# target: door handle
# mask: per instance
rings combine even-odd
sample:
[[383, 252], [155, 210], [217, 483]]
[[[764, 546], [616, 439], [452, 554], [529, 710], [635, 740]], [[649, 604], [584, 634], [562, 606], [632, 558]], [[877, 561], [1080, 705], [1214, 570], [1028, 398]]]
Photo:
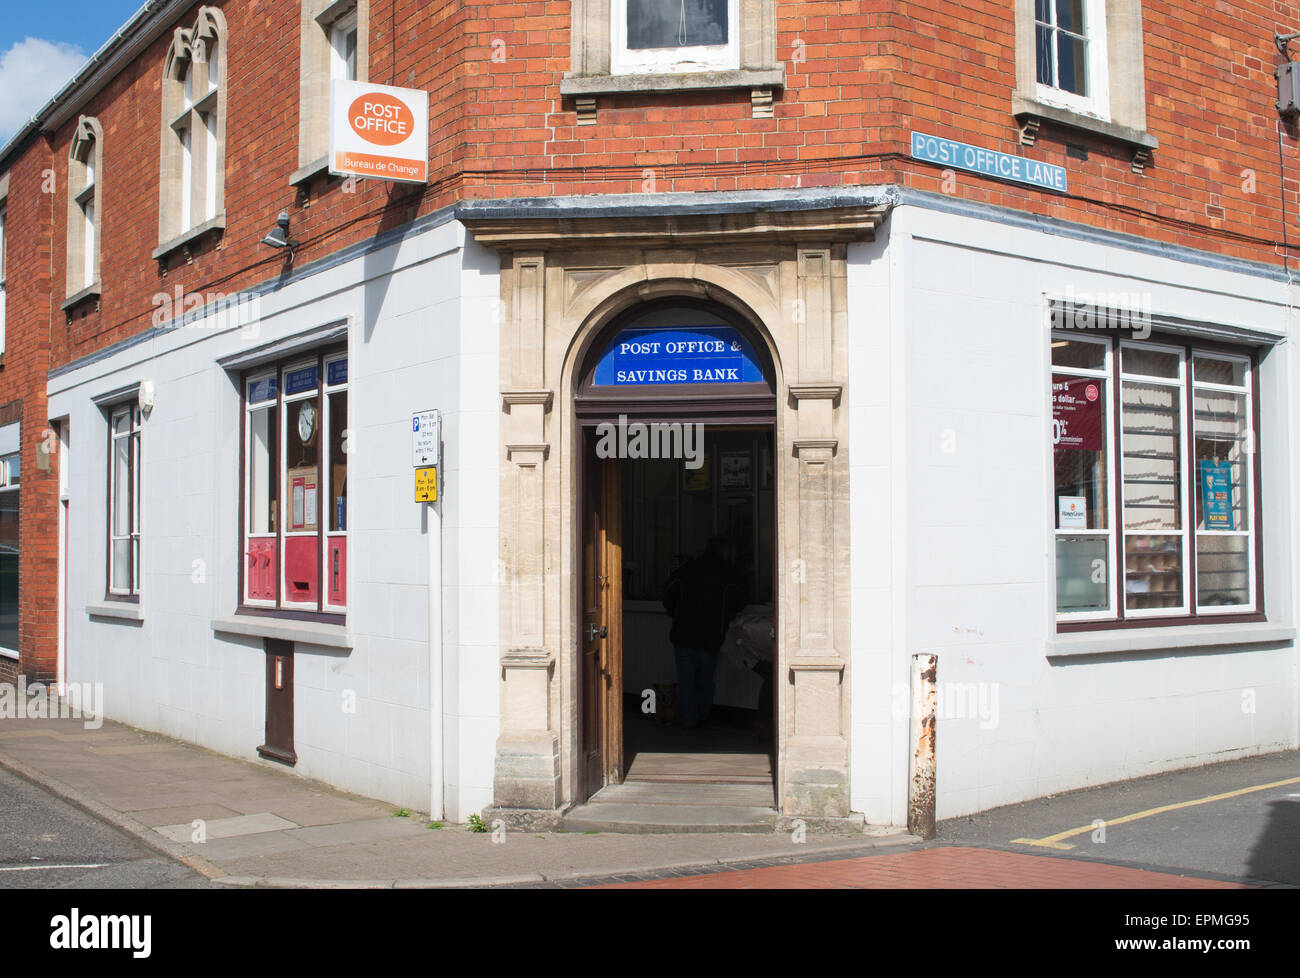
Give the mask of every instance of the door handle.
[[607, 626], [603, 625], [597, 625], [591, 622], [588, 626], [588, 640], [593, 641], [598, 638], [602, 639], [607, 637]]

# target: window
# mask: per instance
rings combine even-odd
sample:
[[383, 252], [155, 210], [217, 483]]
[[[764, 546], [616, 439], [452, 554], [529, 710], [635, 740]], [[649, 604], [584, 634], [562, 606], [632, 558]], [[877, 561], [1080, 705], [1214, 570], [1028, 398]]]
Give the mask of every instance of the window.
[[312, 177], [327, 166], [330, 90], [333, 80], [368, 81], [368, 26], [369, 0], [301, 0], [301, 64], [299, 130], [299, 172], [294, 176], [293, 183]]
[[1020, 125], [1021, 143], [1032, 146], [1043, 122], [1102, 135], [1127, 147], [1133, 153], [1132, 170], [1141, 173], [1158, 141], [1146, 131], [1146, 103], [1141, 0], [1016, 0], [1016, 82], [1010, 108]]
[[244, 409], [243, 604], [250, 608], [273, 608], [341, 614], [346, 608], [347, 506], [347, 353], [339, 352], [303, 357], [249, 372], [244, 379]]
[[1257, 553], [1253, 358], [1249, 351], [1196, 346], [1178, 342], [1144, 342], [1054, 334], [1052, 344], [1052, 392], [1055, 500], [1057, 613], [1059, 622], [1169, 620], [1206, 621], [1223, 614], [1257, 614], [1260, 610]]
[[340, 79], [350, 81], [357, 81], [357, 17], [355, 9], [332, 26], [330, 33], [331, 55], [331, 79]]
[[66, 294], [70, 298], [80, 298], [99, 284], [99, 221], [102, 214], [100, 188], [102, 181], [102, 129], [97, 120], [83, 116], [79, 121], [69, 153]]
[[739, 68], [739, 52], [736, 33], [738, 0], [616, 0], [610, 5], [613, 73], [694, 71]]
[[[777, 57], [775, 0], [572, 0], [570, 70], [561, 81], [561, 93], [588, 102], [591, 96], [605, 93], [749, 88], [756, 117], [771, 117], [773, 93], [784, 86], [784, 63]], [[579, 106], [579, 124], [595, 124], [594, 102], [587, 109]]]
[[[19, 536], [20, 468], [19, 453], [0, 455], [0, 650], [15, 656], [18, 652], [19, 598]], [[14, 438], [16, 439], [16, 424], [7, 427], [15, 430]]]
[[1102, 116], [1106, 116], [1106, 44], [1104, 0], [1035, 0], [1035, 40], [1036, 76], [1041, 98]]
[[6, 241], [5, 232], [6, 210], [6, 201], [4, 197], [0, 197], [0, 359], [5, 351], [5, 311], [6, 269]]
[[141, 509], [140, 486], [140, 454], [141, 410], [135, 403], [114, 407], [109, 412], [108, 597], [137, 601], [140, 589], [140, 525]]
[[207, 229], [222, 219], [224, 208], [225, 130], [225, 22], [219, 10], [203, 6], [193, 29], [177, 31], [165, 62], [163, 85], [163, 140], [160, 215], [160, 250], [196, 229]]

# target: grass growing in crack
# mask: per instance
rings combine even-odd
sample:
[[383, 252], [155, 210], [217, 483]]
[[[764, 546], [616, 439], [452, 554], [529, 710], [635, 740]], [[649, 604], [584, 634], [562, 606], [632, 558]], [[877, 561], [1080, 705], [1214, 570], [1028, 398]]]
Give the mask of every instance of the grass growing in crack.
[[442, 821], [431, 821], [425, 826], [429, 829], [441, 829], [444, 827]]
[[393, 817], [405, 818], [411, 816], [411, 811], [404, 807], [398, 809], [393, 813]]
[[488, 828], [481, 818], [478, 814], [470, 814], [467, 818], [467, 826], [469, 831], [476, 833], [484, 833], [488, 832]]

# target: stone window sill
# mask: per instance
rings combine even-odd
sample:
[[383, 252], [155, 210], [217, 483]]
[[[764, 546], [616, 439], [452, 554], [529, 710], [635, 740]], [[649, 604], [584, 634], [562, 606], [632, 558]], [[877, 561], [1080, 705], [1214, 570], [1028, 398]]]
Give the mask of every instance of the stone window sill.
[[1180, 649], [1195, 650], [1292, 642], [1297, 635], [1295, 627], [1266, 622], [1248, 623], [1114, 629], [1081, 632], [1059, 633], [1046, 642], [1047, 658], [1176, 650]]
[[92, 618], [103, 618], [134, 622], [144, 622], [143, 610], [140, 604], [134, 601], [104, 601], [86, 604], [86, 613]]
[[1045, 103], [1034, 97], [1018, 93], [1012, 95], [1012, 113], [1020, 124], [1022, 142], [1032, 145], [1039, 121], [1046, 121], [1071, 128], [1103, 136], [1128, 146], [1135, 154], [1140, 153], [1147, 156], [1158, 147], [1158, 140], [1145, 131], [1088, 116], [1070, 109]]
[[97, 280], [90, 285], [67, 297], [60, 306], [61, 311], [67, 311], [93, 298], [98, 300], [102, 291], [101, 282]]
[[152, 258], [156, 260], [164, 258], [185, 247], [192, 244], [209, 233], [223, 232], [226, 226], [226, 214], [222, 212], [211, 219], [158, 246], [152, 253]]
[[328, 170], [329, 159], [328, 155], [324, 155], [302, 166], [289, 177], [289, 184], [296, 187], [309, 182]]
[[685, 73], [655, 73], [581, 76], [565, 76], [561, 81], [561, 94], [567, 96], [583, 96], [667, 92], [688, 90], [755, 89], [783, 88], [784, 84], [784, 65], [769, 69], [745, 69], [709, 71]]
[[303, 644], [350, 650], [354, 647], [353, 637], [346, 626], [312, 621], [264, 616], [235, 614], [231, 616], [213, 619], [211, 623], [212, 630], [219, 634], [231, 634], [263, 638], [279, 639]]

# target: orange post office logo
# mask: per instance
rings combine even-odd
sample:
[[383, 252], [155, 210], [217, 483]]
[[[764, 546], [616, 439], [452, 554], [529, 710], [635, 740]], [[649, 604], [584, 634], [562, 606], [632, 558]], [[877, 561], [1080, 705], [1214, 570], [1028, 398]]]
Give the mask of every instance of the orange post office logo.
[[348, 111], [348, 122], [355, 133], [367, 142], [381, 146], [393, 146], [404, 142], [412, 135], [415, 119], [411, 110], [402, 100], [388, 93], [374, 92], [362, 96], [353, 101]]

